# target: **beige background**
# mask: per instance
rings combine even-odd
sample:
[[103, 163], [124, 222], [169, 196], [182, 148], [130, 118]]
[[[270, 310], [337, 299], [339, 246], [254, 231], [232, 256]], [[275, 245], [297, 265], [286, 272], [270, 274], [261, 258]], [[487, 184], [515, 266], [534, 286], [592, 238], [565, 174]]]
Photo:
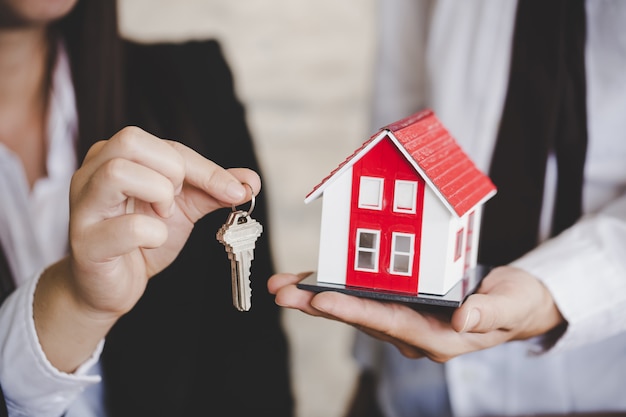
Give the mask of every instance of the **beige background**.
[[[237, 92], [247, 107], [249, 120], [263, 168], [263, 192], [269, 194], [274, 252], [279, 270], [295, 272], [316, 269], [321, 200], [305, 205], [303, 201], [307, 193], [371, 134], [368, 123], [369, 88], [373, 55], [376, 0], [120, 0], [122, 31], [129, 37], [147, 41], [167, 39], [180, 40], [195, 38], [219, 37], [236, 78]], [[349, 353], [354, 330], [345, 325], [307, 316], [300, 312], [284, 310], [284, 321], [292, 348], [292, 365], [298, 417], [340, 417], [351, 392], [357, 371]]]

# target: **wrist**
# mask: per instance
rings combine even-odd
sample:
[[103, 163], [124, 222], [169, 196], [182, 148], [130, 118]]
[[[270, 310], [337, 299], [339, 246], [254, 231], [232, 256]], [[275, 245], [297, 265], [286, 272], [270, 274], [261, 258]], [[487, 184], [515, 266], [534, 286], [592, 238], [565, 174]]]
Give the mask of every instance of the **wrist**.
[[90, 307], [87, 303], [83, 302], [72, 284], [70, 263], [68, 257], [52, 265], [43, 272], [35, 290], [33, 304], [33, 316], [36, 331], [39, 342], [48, 360], [60, 371], [71, 373], [81, 364], [88, 359], [101, 341], [120, 316], [107, 312], [100, 312]]

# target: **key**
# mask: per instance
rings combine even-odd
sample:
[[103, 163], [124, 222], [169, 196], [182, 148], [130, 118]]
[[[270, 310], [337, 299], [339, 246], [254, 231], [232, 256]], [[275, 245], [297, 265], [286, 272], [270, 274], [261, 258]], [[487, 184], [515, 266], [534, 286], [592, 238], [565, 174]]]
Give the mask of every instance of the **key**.
[[238, 210], [231, 212], [226, 222], [218, 231], [216, 237], [224, 245], [231, 263], [231, 272], [233, 305], [240, 311], [248, 311], [251, 306], [250, 266], [254, 256], [253, 254], [256, 241], [263, 231], [262, 225], [250, 217], [247, 211]]

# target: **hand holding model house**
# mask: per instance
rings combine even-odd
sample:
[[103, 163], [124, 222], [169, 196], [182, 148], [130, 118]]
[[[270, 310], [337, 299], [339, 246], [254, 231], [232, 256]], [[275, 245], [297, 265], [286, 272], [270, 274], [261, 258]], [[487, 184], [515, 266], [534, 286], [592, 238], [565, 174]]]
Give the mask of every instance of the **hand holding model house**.
[[[427, 356], [436, 361], [445, 361], [460, 354], [493, 346], [510, 340], [523, 339], [542, 334], [564, 322], [550, 294], [537, 279], [518, 269], [507, 266], [492, 270], [477, 264], [478, 242], [483, 205], [496, 193], [496, 186], [470, 160], [431, 110], [424, 110], [381, 129], [344, 161], [307, 195], [305, 203], [324, 195], [323, 201], [318, 270], [304, 277], [280, 273], [269, 280], [268, 287], [280, 305], [352, 324], [375, 337], [391, 342], [405, 355], [411, 357]], [[443, 307], [432, 310], [428, 306]]]

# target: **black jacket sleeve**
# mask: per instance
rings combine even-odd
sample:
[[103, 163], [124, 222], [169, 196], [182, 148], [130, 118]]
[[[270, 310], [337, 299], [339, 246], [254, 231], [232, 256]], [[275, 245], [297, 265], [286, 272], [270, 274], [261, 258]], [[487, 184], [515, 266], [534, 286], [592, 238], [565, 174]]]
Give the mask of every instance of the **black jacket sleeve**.
[[[274, 270], [269, 244], [270, 229], [264, 192], [257, 197], [253, 215], [265, 228], [257, 243], [251, 268], [252, 306], [250, 311], [240, 312], [232, 306], [230, 264], [223, 246], [216, 240], [216, 232], [226, 219], [230, 209], [224, 209], [208, 215], [198, 222], [181, 254], [171, 266], [150, 281], [146, 292], [135, 308], [121, 319], [108, 335], [102, 357], [103, 374], [111, 417], [208, 416], [226, 412], [230, 416], [266, 415], [276, 417], [293, 415], [293, 401], [289, 374], [287, 341], [281, 325], [280, 311], [266, 288], [266, 281]], [[249, 167], [261, 173], [245, 118], [244, 108], [236, 96], [231, 72], [217, 42], [207, 41], [181, 44], [149, 45], [127, 44], [128, 71], [126, 82], [128, 122], [160, 137], [181, 141], [224, 167]]]

